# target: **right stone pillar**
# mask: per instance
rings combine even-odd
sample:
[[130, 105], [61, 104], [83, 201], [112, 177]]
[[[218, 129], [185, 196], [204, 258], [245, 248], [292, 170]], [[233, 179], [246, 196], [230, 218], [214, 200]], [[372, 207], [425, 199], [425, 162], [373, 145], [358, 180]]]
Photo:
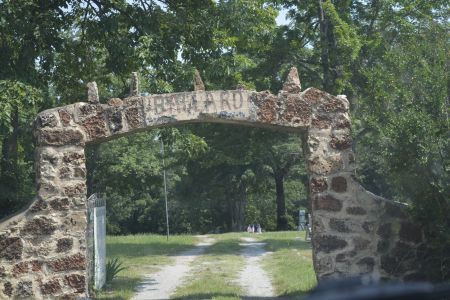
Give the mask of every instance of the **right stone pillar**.
[[420, 256], [423, 251], [423, 240], [422, 231], [412, 222], [406, 206], [374, 195], [367, 191], [354, 179], [355, 157], [352, 150], [351, 123], [348, 113], [349, 103], [344, 96], [333, 96], [319, 90], [310, 88], [301, 94], [311, 105], [311, 122], [306, 139], [306, 152], [309, 174], [310, 196], [312, 209], [313, 249], [314, 266], [318, 279], [369, 274], [377, 278], [396, 279], [418, 279], [420, 275]]

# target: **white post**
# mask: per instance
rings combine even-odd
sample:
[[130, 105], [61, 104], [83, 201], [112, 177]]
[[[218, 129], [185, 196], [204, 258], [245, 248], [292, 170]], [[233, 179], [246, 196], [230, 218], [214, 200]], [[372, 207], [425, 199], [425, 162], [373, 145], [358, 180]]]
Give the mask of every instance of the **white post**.
[[167, 236], [167, 240], [169, 240], [169, 221], [168, 208], [167, 191], [166, 174], [165, 165], [164, 150], [164, 146], [162, 138], [161, 141], [161, 150], [163, 166], [164, 187], [165, 203], [166, 221]]
[[99, 198], [94, 204], [94, 213], [93, 211], [94, 219], [94, 259], [94, 285], [95, 289], [99, 290], [104, 286], [106, 279], [106, 206], [104, 205], [97, 207], [97, 204], [104, 204], [103, 199]]

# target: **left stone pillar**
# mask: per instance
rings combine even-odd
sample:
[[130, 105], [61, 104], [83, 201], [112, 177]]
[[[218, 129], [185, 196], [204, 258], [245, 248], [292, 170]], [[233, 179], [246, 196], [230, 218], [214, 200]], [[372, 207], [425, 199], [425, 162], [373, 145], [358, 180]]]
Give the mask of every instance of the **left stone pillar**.
[[0, 298], [26, 298], [39, 299], [51, 297], [61, 299], [77, 299], [87, 296], [85, 234], [87, 225], [86, 220], [86, 173], [84, 149], [85, 133], [73, 121], [73, 106], [66, 106], [65, 108], [48, 110], [39, 114], [35, 124], [36, 152], [36, 174], [37, 194], [33, 203], [26, 211], [2, 224], [0, 231]]

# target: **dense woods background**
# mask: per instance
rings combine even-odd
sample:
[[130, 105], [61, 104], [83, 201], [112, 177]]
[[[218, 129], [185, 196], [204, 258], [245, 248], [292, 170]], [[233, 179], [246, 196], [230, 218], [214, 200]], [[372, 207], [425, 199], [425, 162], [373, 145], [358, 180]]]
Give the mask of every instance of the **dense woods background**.
[[[34, 190], [32, 123], [37, 112], [47, 108], [86, 100], [86, 82], [96, 80], [102, 100], [127, 94], [129, 73], [139, 70], [144, 94], [191, 90], [194, 67], [199, 70], [208, 89], [234, 89], [238, 84], [249, 89], [278, 91], [290, 67], [297, 66], [304, 87], [315, 86], [333, 94], [346, 94], [350, 100], [358, 167], [355, 175], [368, 190], [388, 198], [408, 203], [417, 221], [425, 230], [433, 253], [426, 253], [430, 258], [429, 278], [440, 279], [450, 277], [449, 94], [450, 13], [448, 1], [410, 0], [332, 0], [244, 0], [130, 1], [0, 0], [0, 217], [6, 216], [23, 207], [32, 199]], [[89, 191], [106, 193], [108, 200], [108, 232], [115, 234], [164, 231], [162, 171], [159, 136], [164, 143], [166, 151], [172, 229], [176, 232], [200, 232], [240, 230], [248, 223], [259, 222], [268, 230], [294, 228], [299, 207], [308, 207], [306, 181], [300, 137], [284, 133], [215, 124], [197, 124], [152, 131], [122, 138], [88, 149]], [[278, 25], [275, 21], [280, 11], [286, 14], [287, 25]]]

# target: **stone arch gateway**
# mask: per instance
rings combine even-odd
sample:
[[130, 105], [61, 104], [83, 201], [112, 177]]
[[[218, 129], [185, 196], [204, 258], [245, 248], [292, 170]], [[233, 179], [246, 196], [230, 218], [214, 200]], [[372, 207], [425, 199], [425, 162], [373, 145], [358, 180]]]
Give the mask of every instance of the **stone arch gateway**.
[[99, 104], [96, 83], [88, 83], [88, 101], [42, 111], [35, 121], [37, 194], [32, 204], [23, 212], [0, 223], [0, 298], [19, 297], [75, 299], [88, 296], [86, 230], [86, 173], [84, 147], [88, 144], [99, 142], [151, 128], [185, 122], [217, 122], [276, 128], [302, 133], [308, 171], [313, 217], [313, 253], [315, 270], [319, 279], [364, 274], [373, 274], [381, 277], [407, 279], [416, 275], [417, 250], [423, 241], [422, 232], [412, 223], [403, 205], [376, 196], [364, 190], [353, 178], [355, 159], [352, 149], [351, 126], [348, 101], [342, 96], [334, 96], [314, 88], [309, 88], [302, 92], [296, 69], [292, 68], [280, 94], [241, 90], [219, 91], [204, 91], [203, 84], [197, 84], [194, 92], [139, 96], [137, 80], [133, 80], [130, 97], [124, 99], [112, 98], [105, 104]]

